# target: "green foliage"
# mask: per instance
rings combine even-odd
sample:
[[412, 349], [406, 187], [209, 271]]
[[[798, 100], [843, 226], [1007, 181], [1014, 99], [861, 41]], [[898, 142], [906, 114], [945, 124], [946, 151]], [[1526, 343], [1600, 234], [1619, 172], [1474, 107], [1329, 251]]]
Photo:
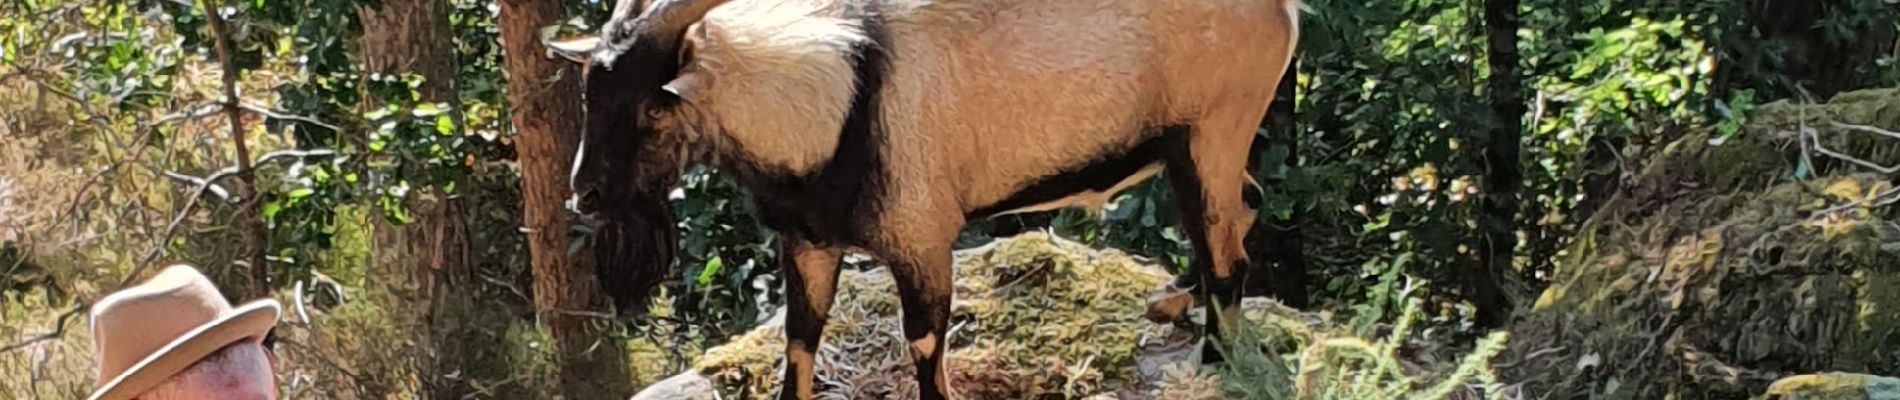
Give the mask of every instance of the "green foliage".
[[681, 243], [679, 280], [669, 283], [673, 293], [680, 293], [683, 301], [676, 303], [685, 318], [701, 325], [723, 331], [735, 331], [751, 325], [770, 309], [779, 286], [773, 278], [778, 269], [776, 234], [761, 225], [757, 211], [744, 190], [733, 180], [701, 165], [687, 170], [678, 188], [669, 196], [678, 222]]
[[[1306, 254], [1327, 256], [1311, 270], [1321, 300], [1362, 304], [1355, 311], [1370, 320], [1391, 320], [1401, 303], [1391, 297], [1407, 279], [1454, 283], [1462, 267], [1476, 262], [1469, 243], [1476, 232], [1474, 197], [1481, 192], [1474, 182], [1483, 170], [1474, 143], [1482, 143], [1491, 118], [1482, 93], [1484, 51], [1475, 3], [1425, 0], [1384, 3], [1314, 1], [1315, 14], [1303, 20], [1297, 121], [1301, 134], [1299, 166], [1327, 179], [1315, 186], [1332, 207], [1318, 207], [1305, 216], [1311, 225], [1333, 226], [1309, 231], [1320, 238]], [[1446, 295], [1450, 284], [1406, 292], [1424, 298]]]

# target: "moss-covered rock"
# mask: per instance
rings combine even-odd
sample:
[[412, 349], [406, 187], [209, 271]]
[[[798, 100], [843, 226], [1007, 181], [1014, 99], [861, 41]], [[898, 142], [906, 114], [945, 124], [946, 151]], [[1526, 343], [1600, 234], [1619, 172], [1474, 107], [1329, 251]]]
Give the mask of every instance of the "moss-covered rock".
[[1842, 371], [1894, 375], [1900, 368], [1900, 259], [1895, 252], [1900, 232], [1891, 206], [1898, 193], [1885, 177], [1855, 163], [1900, 164], [1900, 138], [1882, 136], [1879, 131], [1900, 129], [1900, 90], [1849, 92], [1824, 105], [1771, 104], [1763, 107], [1739, 136], [1720, 140], [1707, 132], [1693, 133], [1667, 147], [1584, 227], [1532, 312], [1514, 327], [1514, 353], [1525, 360], [1505, 380], [1522, 382], [1532, 398], [1546, 393], [1597, 398], [1743, 398], [1766, 392], [1778, 378], [1815, 371]]
[[1760, 399], [1807, 400], [1879, 400], [1900, 399], [1900, 378], [1884, 377], [1860, 374], [1836, 373], [1791, 376], [1774, 382]]
[[[955, 254], [958, 265], [950, 360], [955, 388], [966, 398], [1018, 398], [1042, 396], [1078, 397], [1109, 392], [1135, 384], [1137, 344], [1167, 332], [1142, 320], [1146, 293], [1171, 279], [1166, 272], [1115, 251], [1099, 251], [1043, 233], [1032, 233]], [[916, 389], [901, 327], [901, 305], [887, 270], [844, 271], [819, 358], [817, 375], [825, 398], [900, 398], [912, 396]], [[763, 326], [708, 351], [693, 364], [696, 371], [715, 380], [722, 392], [754, 399], [768, 396], [776, 389], [784, 343], [781, 314]]]

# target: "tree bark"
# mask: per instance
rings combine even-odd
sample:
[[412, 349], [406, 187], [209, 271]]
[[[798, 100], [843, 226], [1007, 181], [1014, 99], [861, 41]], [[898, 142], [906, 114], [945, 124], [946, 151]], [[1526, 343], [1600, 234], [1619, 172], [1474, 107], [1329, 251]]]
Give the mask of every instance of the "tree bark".
[[[569, 191], [565, 178], [580, 136], [579, 71], [568, 61], [548, 58], [537, 34], [542, 27], [556, 24], [562, 13], [561, 2], [549, 0], [502, 0], [501, 5], [501, 31], [512, 121], [517, 137], [517, 154], [522, 172], [522, 195], [534, 280], [533, 295], [537, 314], [549, 330], [559, 355], [561, 390], [567, 399], [624, 398], [631, 395], [627, 363], [620, 344], [601, 335], [608, 321], [583, 315], [589, 312], [605, 312], [606, 301], [599, 293], [592, 264], [583, 257], [573, 257], [567, 252], [569, 219], [563, 205]], [[589, 350], [598, 343], [601, 348]]]
[[[434, 398], [461, 398], [455, 382], [441, 377], [456, 366], [442, 364], [433, 325], [440, 302], [447, 294], [449, 276], [468, 274], [469, 250], [466, 223], [461, 212], [460, 201], [433, 185], [423, 185], [405, 205], [414, 217], [410, 224], [398, 226], [383, 218], [373, 218], [373, 242], [377, 275], [372, 284], [389, 293], [390, 307], [416, 338], [417, 367], [425, 378], [425, 389]], [[362, 6], [357, 9], [363, 33], [358, 42], [359, 58], [366, 72], [388, 75], [415, 74], [425, 79], [418, 89], [422, 102], [450, 103], [450, 111], [460, 110], [456, 86], [456, 56], [450, 34], [449, 2], [438, 0], [382, 0], [377, 6]], [[372, 98], [365, 107], [382, 107]]]
[[[1246, 241], [1247, 253], [1252, 261], [1245, 286], [1248, 295], [1263, 294], [1277, 299], [1287, 306], [1302, 308], [1308, 304], [1308, 294], [1306, 286], [1307, 270], [1303, 244], [1298, 228], [1303, 215], [1296, 209], [1285, 220], [1271, 214], [1271, 210], [1261, 209], [1256, 223]], [[1280, 147], [1286, 148], [1285, 168], [1298, 167], [1299, 139], [1296, 108], [1298, 58], [1289, 64], [1279, 84], [1275, 99], [1260, 126], [1269, 132], [1269, 137], [1256, 136], [1253, 147], [1257, 153]], [[1264, 187], [1271, 188], [1284, 184], [1281, 179], [1256, 172], [1255, 176]], [[1251, 166], [1250, 170], [1261, 171], [1261, 166]]]
[[1523, 98], [1518, 67], [1518, 0], [1485, 0], [1483, 14], [1488, 44], [1490, 75], [1487, 92], [1494, 119], [1484, 150], [1484, 162], [1487, 167], [1485, 179], [1485, 193], [1479, 212], [1481, 237], [1480, 256], [1483, 272], [1470, 278], [1467, 287], [1478, 310], [1478, 323], [1496, 328], [1506, 322], [1512, 310], [1511, 300], [1499, 285], [1515, 271], [1513, 267], [1517, 244], [1517, 213], [1522, 180], [1520, 154], [1522, 123], [1527, 107]]

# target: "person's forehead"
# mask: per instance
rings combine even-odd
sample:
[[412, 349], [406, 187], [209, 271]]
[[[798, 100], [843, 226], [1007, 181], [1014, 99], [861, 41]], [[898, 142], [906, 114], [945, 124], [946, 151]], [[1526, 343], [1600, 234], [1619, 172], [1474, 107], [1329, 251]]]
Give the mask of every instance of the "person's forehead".
[[233, 344], [173, 377], [158, 390], [141, 397], [147, 400], [164, 400], [168, 398], [180, 398], [214, 400], [274, 400], [276, 396], [275, 373], [266, 349], [258, 340], [245, 340]]

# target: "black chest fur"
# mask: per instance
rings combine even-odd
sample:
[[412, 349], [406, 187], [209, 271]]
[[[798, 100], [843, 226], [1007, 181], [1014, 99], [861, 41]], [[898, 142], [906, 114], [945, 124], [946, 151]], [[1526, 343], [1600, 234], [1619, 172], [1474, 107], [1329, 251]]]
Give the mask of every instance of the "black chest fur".
[[[765, 224], [779, 233], [826, 245], [863, 245], [867, 228], [876, 222], [889, 198], [888, 179], [887, 137], [882, 125], [881, 96], [889, 70], [890, 37], [877, 13], [869, 9], [857, 13], [868, 39], [853, 50], [856, 90], [836, 148], [831, 158], [818, 168], [803, 174], [748, 163], [749, 157], [734, 157], [733, 165], [751, 191]], [[780, 101], [803, 101], [803, 99], [783, 99]]]

